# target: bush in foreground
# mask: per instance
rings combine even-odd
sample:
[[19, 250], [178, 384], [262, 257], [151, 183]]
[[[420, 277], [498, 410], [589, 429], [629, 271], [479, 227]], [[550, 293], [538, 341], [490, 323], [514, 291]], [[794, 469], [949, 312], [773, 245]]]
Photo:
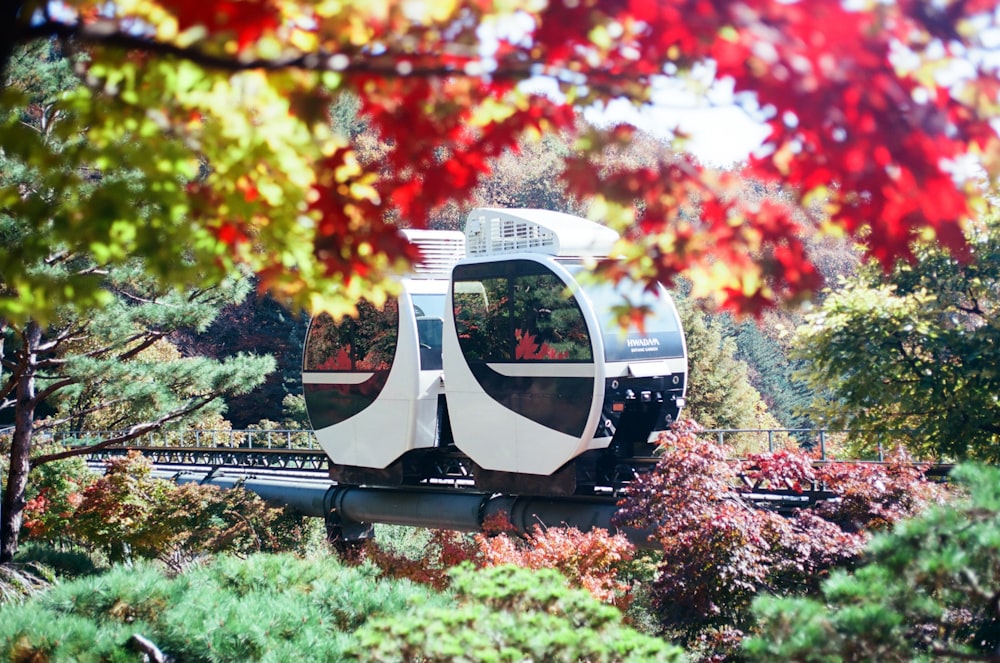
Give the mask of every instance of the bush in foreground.
[[0, 660], [89, 661], [143, 661], [135, 635], [158, 648], [165, 656], [180, 661], [286, 661], [290, 660], [427, 661], [607, 661], [675, 661], [682, 651], [658, 639], [642, 635], [624, 625], [621, 613], [581, 590], [569, 589], [558, 572], [499, 567], [477, 571], [465, 565], [454, 570], [449, 591], [444, 593], [406, 581], [387, 579], [373, 565], [343, 566], [333, 558], [302, 559], [293, 555], [258, 555], [243, 559], [229, 555], [171, 578], [160, 565], [147, 562], [113, 567], [108, 573], [66, 582], [21, 605], [0, 607]]
[[865, 563], [853, 573], [838, 571], [822, 584], [822, 599], [768, 597], [757, 600], [753, 608], [762, 628], [760, 635], [746, 642], [746, 651], [761, 661], [826, 661], [996, 660], [1000, 644], [1000, 520], [1000, 469], [964, 465], [952, 473], [953, 478], [968, 489], [968, 497], [952, 504], [934, 507], [872, 540]]
[[302, 559], [289, 555], [256, 555], [244, 560], [228, 556], [170, 579], [158, 564], [139, 563], [131, 567], [117, 566], [104, 575], [68, 582], [25, 604], [0, 608], [0, 660], [117, 661], [142, 660], [129, 642], [136, 633], [153, 643], [168, 656], [182, 661], [235, 661], [340, 660], [354, 630], [370, 618], [403, 614], [415, 600], [439, 607], [450, 604], [448, 598], [407, 582], [381, 580], [371, 567], [345, 568], [332, 558]]
[[585, 590], [569, 588], [559, 571], [548, 569], [534, 571], [514, 566], [499, 566], [476, 570], [469, 564], [464, 564], [451, 571], [451, 589], [456, 593], [457, 607], [420, 603], [404, 615], [387, 615], [369, 621], [358, 631], [356, 643], [348, 652], [350, 660], [365, 661], [447, 663], [458, 660], [474, 663], [533, 661], [561, 662], [664, 661], [682, 661], [683, 651], [660, 639], [644, 635], [625, 625], [620, 610], [599, 601]]

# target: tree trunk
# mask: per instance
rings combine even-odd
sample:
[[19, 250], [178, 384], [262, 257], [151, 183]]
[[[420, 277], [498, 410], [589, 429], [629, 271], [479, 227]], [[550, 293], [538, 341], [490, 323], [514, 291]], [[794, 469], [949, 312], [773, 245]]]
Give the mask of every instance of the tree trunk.
[[37, 405], [35, 383], [36, 349], [41, 339], [41, 328], [32, 321], [28, 326], [24, 337], [23, 362], [19, 368], [23, 371], [18, 379], [16, 392], [15, 425], [10, 455], [10, 463], [0, 513], [0, 564], [11, 562], [17, 549], [25, 504], [25, 493], [30, 467], [30, 456], [35, 410]]
[[7, 66], [12, 55], [18, 30], [22, 24], [21, 15], [25, 9], [23, 0], [13, 0], [5, 2], [0, 2], [0, 93], [4, 90], [6, 83], [6, 76]]

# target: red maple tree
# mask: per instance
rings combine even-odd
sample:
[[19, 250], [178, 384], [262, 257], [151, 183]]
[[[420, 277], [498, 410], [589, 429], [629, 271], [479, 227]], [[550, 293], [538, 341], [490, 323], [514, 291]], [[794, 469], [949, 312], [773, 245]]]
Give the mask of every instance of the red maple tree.
[[[621, 503], [620, 524], [651, 529], [664, 552], [651, 593], [662, 625], [696, 636], [707, 627], [745, 627], [751, 600], [762, 591], [783, 595], [815, 590], [832, 569], [856, 561], [873, 532], [881, 531], [943, 497], [942, 487], [926, 479], [921, 469], [900, 456], [886, 465], [867, 463], [827, 463], [816, 467], [815, 459], [803, 451], [781, 451], [759, 454], [741, 462], [729, 458], [725, 447], [700, 435], [700, 426], [683, 420], [661, 438], [662, 455], [653, 471], [640, 476]], [[754, 503], [753, 494], [758, 488], [806, 491], [813, 482], [819, 482], [838, 497], [785, 516]]]
[[[287, 113], [309, 127], [319, 126], [324, 103], [346, 92], [358, 95], [362, 116], [384, 145], [378, 162], [360, 163], [349, 141], [317, 158], [308, 212], [315, 222], [314, 255], [329, 277], [378, 279], [398, 258], [413, 259], [416, 253], [395, 233], [394, 220], [425, 227], [442, 203], [464, 201], [490, 169], [490, 159], [537, 133], [560, 131], [578, 138], [562, 176], [573, 194], [597, 202], [593, 210], [632, 241], [625, 262], [604, 266], [612, 278], [624, 272], [669, 283], [681, 271], [694, 276], [696, 291], [738, 311], [752, 311], [810, 293], [821, 283], [803, 238], [823, 224], [841, 227], [884, 264], [911, 257], [910, 240], [929, 231], [958, 254], [963, 254], [962, 221], [974, 217], [983, 189], [959, 167], [971, 156], [991, 182], [1000, 168], [995, 119], [1000, 83], [990, 59], [975, 57], [998, 22], [994, 2], [807, 3], [778, 0], [588, 0], [572, 3], [512, 3], [499, 10], [490, 3], [311, 3], [300, 0], [205, 0], [201, 2], [72, 3], [54, 17], [41, 0], [8, 2], [0, 19], [0, 70], [15, 43], [57, 35], [94, 47], [92, 62], [119, 51], [185, 59], [210, 71], [260, 71], [288, 103]], [[631, 137], [630, 127], [589, 128], [577, 121], [580, 110], [622, 98], [646, 104], [664, 78], [688, 80], [704, 75], [730, 85], [736, 100], [756, 109], [770, 132], [740, 172], [719, 173], [686, 156], [666, 155], [658, 166], [599, 168], [600, 155]], [[245, 238], [281, 242], [265, 196], [257, 213], [223, 220], [216, 235], [233, 246], [233, 261], [248, 260]], [[764, 202], [747, 201], [736, 194], [747, 178], [784, 185], [785, 196]], [[286, 265], [255, 266], [266, 286], [299, 297]], [[167, 109], [164, 116], [187, 128], [200, 109]], [[546, 79], [555, 93], [534, 92], [522, 82]], [[219, 205], [205, 205], [206, 223], [218, 224]], [[233, 196], [266, 189], [249, 180]], [[963, 74], [950, 80], [934, 72], [955, 70], [960, 62]]]

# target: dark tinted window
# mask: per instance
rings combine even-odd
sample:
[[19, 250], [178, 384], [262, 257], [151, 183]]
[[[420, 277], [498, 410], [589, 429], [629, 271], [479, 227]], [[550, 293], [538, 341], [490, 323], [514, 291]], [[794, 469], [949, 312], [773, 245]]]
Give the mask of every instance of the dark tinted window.
[[510, 361], [512, 348], [509, 318], [509, 279], [502, 278], [455, 280], [453, 284], [453, 303], [456, 328], [463, 355], [470, 361]]
[[585, 321], [580, 307], [560, 278], [551, 273], [517, 275], [514, 280], [513, 309], [515, 359], [521, 361], [544, 360], [568, 360], [579, 361], [592, 359], [590, 341]]
[[381, 309], [363, 300], [357, 304], [358, 314], [357, 318], [345, 317], [338, 322], [325, 313], [314, 318], [311, 324], [305, 350], [304, 371], [381, 371], [390, 369], [396, 348], [398, 333], [398, 302], [390, 298]]
[[461, 347], [467, 360], [493, 362], [526, 361], [587, 361], [592, 359], [591, 342], [581, 309], [561, 279], [542, 265], [531, 261], [516, 260], [457, 267], [454, 273], [453, 296], [455, 321]]

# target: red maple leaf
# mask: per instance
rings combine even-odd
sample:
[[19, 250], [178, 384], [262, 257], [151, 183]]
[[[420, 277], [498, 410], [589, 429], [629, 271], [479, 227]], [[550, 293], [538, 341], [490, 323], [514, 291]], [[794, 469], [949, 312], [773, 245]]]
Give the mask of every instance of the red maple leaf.
[[243, 50], [260, 39], [263, 34], [276, 28], [279, 23], [279, 11], [270, 0], [175, 0], [166, 6], [174, 12], [178, 22], [178, 27], [182, 32], [194, 26], [202, 26], [211, 34], [231, 34], [235, 36], [238, 50]]

